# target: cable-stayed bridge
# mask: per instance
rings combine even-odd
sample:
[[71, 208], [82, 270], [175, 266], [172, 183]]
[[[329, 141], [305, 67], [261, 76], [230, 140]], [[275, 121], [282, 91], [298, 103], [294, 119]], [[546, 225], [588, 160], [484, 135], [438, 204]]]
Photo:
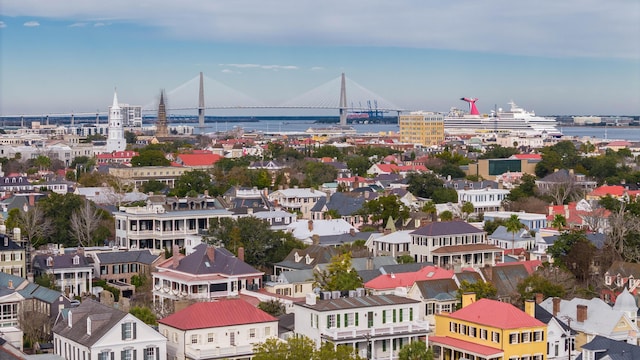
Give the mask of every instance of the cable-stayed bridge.
[[[336, 78], [331, 80], [293, 98], [277, 104], [271, 104], [263, 102], [200, 73], [200, 74], [171, 90], [165, 92], [165, 102], [168, 115], [186, 116], [198, 114], [200, 126], [204, 126], [204, 115], [215, 116], [217, 110], [270, 109], [298, 109], [336, 111], [340, 116], [340, 123], [345, 125], [348, 114], [360, 115], [379, 114], [406, 111], [393, 103], [342, 74]], [[97, 117], [107, 114], [107, 110], [95, 112], [83, 112], [28, 115], [5, 115], [1, 118], [25, 119], [46, 117], [48, 122], [49, 117], [93, 116]], [[157, 113], [159, 99], [159, 95], [142, 106], [143, 113], [151, 115]]]

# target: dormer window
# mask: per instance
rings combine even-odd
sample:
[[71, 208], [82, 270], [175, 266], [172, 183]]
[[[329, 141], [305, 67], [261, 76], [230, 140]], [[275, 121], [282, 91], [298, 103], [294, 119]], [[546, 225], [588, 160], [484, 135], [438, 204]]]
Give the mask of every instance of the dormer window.
[[80, 259], [78, 255], [75, 255], [73, 258], [73, 265], [79, 265], [79, 259]]
[[295, 262], [300, 262], [302, 257], [296, 252], [294, 255]]
[[313, 260], [309, 255], [308, 253], [305, 257], [305, 261], [307, 265], [311, 264], [311, 263]]
[[46, 260], [46, 265], [49, 267], [53, 266], [53, 259], [52, 257], [48, 257]]

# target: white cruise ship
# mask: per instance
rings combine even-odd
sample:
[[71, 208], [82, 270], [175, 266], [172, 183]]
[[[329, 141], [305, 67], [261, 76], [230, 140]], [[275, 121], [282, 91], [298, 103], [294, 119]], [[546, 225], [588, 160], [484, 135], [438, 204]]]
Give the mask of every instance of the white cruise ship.
[[466, 101], [470, 104], [470, 111], [464, 111], [453, 107], [445, 117], [444, 122], [445, 133], [450, 134], [490, 133], [507, 134], [516, 134], [526, 136], [548, 136], [555, 137], [563, 135], [557, 128], [557, 123], [555, 119], [546, 117], [537, 116], [534, 112], [525, 110], [517, 105], [512, 101], [509, 104], [511, 107], [509, 111], [504, 111], [500, 109], [496, 112], [486, 115], [479, 114], [474, 104], [477, 99], [464, 98], [460, 99]]

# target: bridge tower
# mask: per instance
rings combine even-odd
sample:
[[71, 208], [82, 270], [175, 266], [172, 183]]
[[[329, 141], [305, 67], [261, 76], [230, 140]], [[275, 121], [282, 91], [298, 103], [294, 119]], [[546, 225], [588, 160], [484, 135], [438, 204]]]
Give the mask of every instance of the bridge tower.
[[342, 126], [346, 126], [347, 124], [347, 105], [346, 88], [345, 75], [346, 74], [342, 73], [341, 77], [341, 81], [340, 100], [339, 105], [340, 125]]
[[200, 72], [200, 76], [199, 81], [200, 79], [199, 88], [199, 98], [198, 113], [198, 117], [200, 130], [202, 133], [205, 125], [205, 110], [204, 93], [204, 89], [203, 82], [204, 84], [203, 76], [203, 72]]

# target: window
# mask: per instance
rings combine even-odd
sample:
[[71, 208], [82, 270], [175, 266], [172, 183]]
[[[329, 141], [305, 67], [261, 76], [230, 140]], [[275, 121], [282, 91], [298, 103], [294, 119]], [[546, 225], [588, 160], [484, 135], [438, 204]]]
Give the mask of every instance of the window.
[[345, 314], [345, 327], [350, 327], [355, 325], [355, 313], [347, 313], [349, 314]]
[[122, 340], [132, 340], [136, 339], [136, 323], [134, 322], [127, 322], [121, 324], [121, 328]]
[[434, 314], [434, 310], [435, 304], [433, 303], [427, 303], [426, 306], [426, 315], [432, 315]]
[[521, 334], [521, 342], [525, 343], [530, 342], [530, 334], [529, 332], [525, 332]]
[[374, 318], [373, 320], [374, 315], [371, 311], [367, 313], [368, 327], [369, 328], [373, 327]]
[[332, 315], [328, 315], [327, 318], [327, 328], [335, 328], [336, 326], [336, 315], [334, 314]]
[[487, 333], [488, 333], [486, 329], [480, 329], [480, 338], [484, 340], [487, 340]]
[[544, 340], [543, 337], [543, 331], [534, 331], [533, 334], [533, 341], [535, 342], [539, 342]]
[[250, 328], [249, 331], [249, 338], [252, 339], [256, 337], [256, 329], [254, 328]]
[[104, 351], [105, 352], [100, 352], [98, 355], [98, 360], [109, 360], [113, 359], [113, 354], [112, 352]]
[[469, 330], [468, 335], [471, 337], [476, 337], [476, 327], [469, 327], [468, 330]]
[[509, 338], [509, 344], [518, 344], [519, 336], [519, 334], [517, 333], [510, 333]]
[[210, 343], [214, 342], [215, 339], [214, 334], [215, 333], [208, 333], [207, 336], [207, 342]]
[[145, 349], [144, 350], [144, 360], [158, 360], [159, 358], [159, 349], [155, 347], [150, 347]]
[[192, 335], [191, 336], [191, 344], [198, 344], [198, 335], [194, 335], [196, 334]]
[[496, 343], [500, 343], [500, 333], [498, 332], [493, 331], [492, 334], [492, 341]]
[[132, 360], [136, 359], [136, 350], [134, 349], [130, 349], [126, 350], [122, 350], [121, 353], [121, 360]]
[[[269, 337], [271, 332], [271, 328], [269, 327], [265, 327], [264, 332], [265, 337]], [[316, 316], [317, 318], [317, 315]], [[316, 321], [317, 323], [317, 320]]]

